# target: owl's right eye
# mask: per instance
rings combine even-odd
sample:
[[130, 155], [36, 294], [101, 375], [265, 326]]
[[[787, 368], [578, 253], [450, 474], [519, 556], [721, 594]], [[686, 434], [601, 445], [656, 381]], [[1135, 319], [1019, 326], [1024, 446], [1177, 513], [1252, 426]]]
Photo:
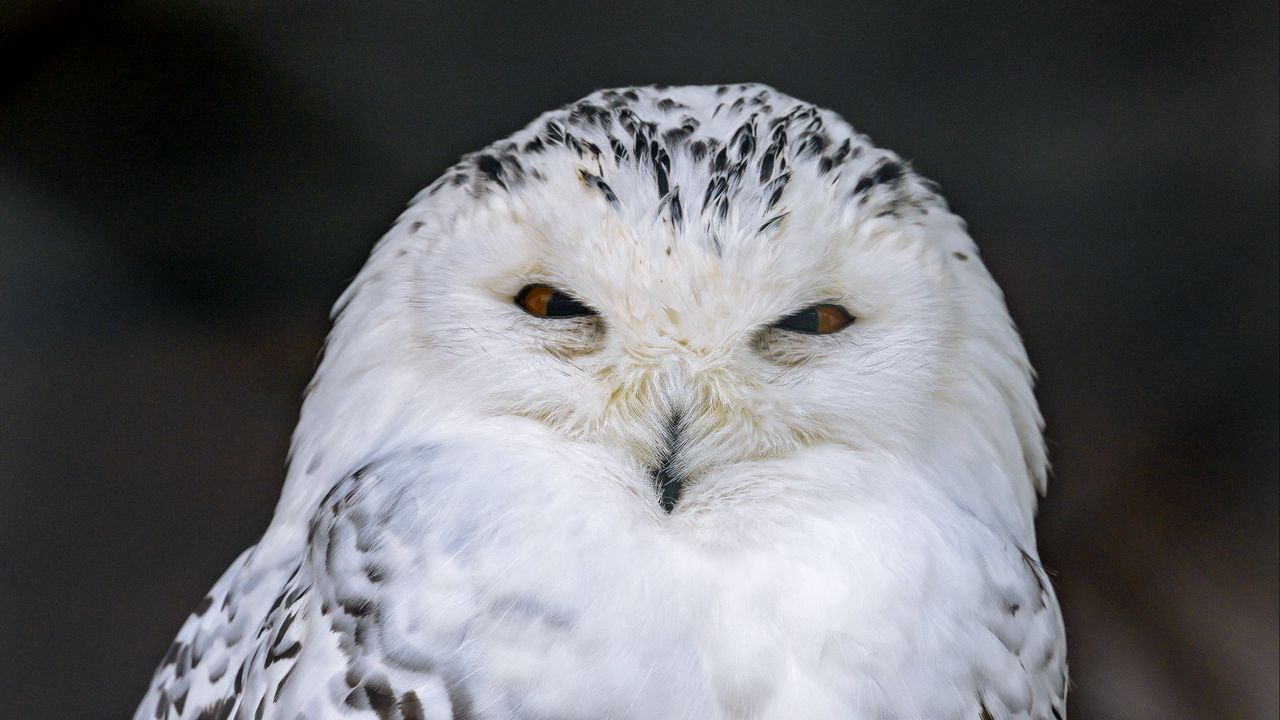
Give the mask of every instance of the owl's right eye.
[[532, 284], [523, 288], [514, 298], [516, 304], [532, 316], [548, 318], [568, 318], [595, 315], [596, 311], [567, 294], [549, 286], [538, 284]]
[[818, 335], [824, 335], [837, 332], [855, 321], [854, 317], [841, 306], [833, 304], [819, 304], [804, 309], [792, 315], [778, 320], [773, 326], [777, 328], [803, 334]]

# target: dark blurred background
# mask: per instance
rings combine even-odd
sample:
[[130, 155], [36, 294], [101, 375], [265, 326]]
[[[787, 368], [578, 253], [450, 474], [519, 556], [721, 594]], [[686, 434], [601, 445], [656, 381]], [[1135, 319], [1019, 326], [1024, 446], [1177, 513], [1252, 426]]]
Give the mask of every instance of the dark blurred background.
[[0, 705], [11, 718], [127, 717], [177, 627], [226, 565], [265, 528], [281, 483], [288, 436], [326, 327], [329, 306], [406, 201], [458, 157], [595, 88], [625, 84], [760, 81], [835, 110], [940, 183], [1004, 287], [1037, 367], [1056, 471], [1040, 519], [1041, 552], [1056, 576], [1070, 632], [1073, 718], [1277, 718], [1278, 701], [1278, 261], [1278, 29], [1276, 0], [1225, 2], [993, 3], [979, 10], [940, 0], [895, 2], [677, 3], [484, 5], [462, 2], [312, 4], [9, 2], [0, 4], [0, 618]]

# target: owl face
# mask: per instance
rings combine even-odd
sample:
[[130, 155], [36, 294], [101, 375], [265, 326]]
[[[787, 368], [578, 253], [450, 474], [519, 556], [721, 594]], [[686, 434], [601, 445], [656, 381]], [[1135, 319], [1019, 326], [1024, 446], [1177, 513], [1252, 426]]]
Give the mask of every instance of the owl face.
[[425, 385], [488, 416], [517, 416], [541, 422], [567, 439], [609, 447], [675, 489], [659, 499], [671, 510], [683, 485], [727, 465], [788, 456], [811, 446], [832, 445], [856, 451], [926, 442], [930, 416], [973, 362], [963, 341], [974, 332], [962, 301], [986, 277], [961, 226], [925, 184], [894, 156], [870, 146], [838, 117], [755, 85], [724, 101], [708, 88], [651, 89], [633, 99], [608, 91], [541, 119], [510, 140], [470, 157], [441, 179], [404, 218], [401, 266], [413, 268], [404, 281], [416, 356]]
[[419, 443], [451, 427], [535, 427], [540, 438], [601, 454], [658, 509], [679, 513], [698, 497], [686, 490], [736, 482], [750, 467], [799, 468], [798, 455], [815, 451], [913, 462], [932, 468], [965, 466], [962, 493], [988, 493], [988, 476], [1033, 478], [998, 491], [1011, 522], [1031, 523], [1035, 486], [1042, 486], [1045, 461], [1029, 367], [1000, 295], [958, 218], [896, 155], [874, 147], [836, 115], [759, 85], [610, 89], [543, 116], [518, 133], [464, 159], [420, 194], [382, 241], [344, 296], [296, 433], [285, 506], [305, 507], [327, 488], [318, 467], [344, 468], [392, 442]]

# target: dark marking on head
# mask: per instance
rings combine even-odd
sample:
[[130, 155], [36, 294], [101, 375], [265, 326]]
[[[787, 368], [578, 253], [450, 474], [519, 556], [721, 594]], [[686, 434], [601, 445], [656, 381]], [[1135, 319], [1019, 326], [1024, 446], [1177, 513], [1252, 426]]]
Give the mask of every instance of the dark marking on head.
[[969, 256], [962, 252], [956, 251], [952, 253], [954, 258], [961, 261], [967, 261], [969, 258]]
[[605, 109], [585, 101], [575, 104], [569, 115], [569, 123], [579, 126], [594, 126], [606, 129], [612, 122], [612, 114]]
[[566, 132], [564, 138], [564, 144], [569, 148], [581, 156], [583, 153], [583, 148], [578, 138], [570, 133]]
[[792, 176], [789, 171], [781, 174], [769, 183], [763, 188], [763, 192], [766, 197], [766, 210], [772, 210], [779, 202]]
[[[755, 85], [731, 85], [703, 89], [697, 112], [656, 87], [605, 90], [566, 105], [515, 136], [520, 140], [503, 140], [465, 158], [437, 183], [463, 182], [474, 198], [491, 187], [516, 191], [524, 181], [560, 182], [547, 168], [569, 160], [558, 154], [561, 147], [577, 155], [591, 172], [581, 176], [584, 183], [594, 188], [611, 204], [621, 202], [610, 184], [630, 188], [628, 172], [651, 173], [660, 205], [674, 225], [682, 225], [689, 211], [675, 185], [689, 187], [694, 203], [701, 197], [701, 221], [727, 222], [731, 210], [735, 220], [764, 232], [775, 229], [788, 209], [784, 205], [786, 182], [778, 183], [796, 164], [810, 166], [803, 176], [805, 184], [822, 177], [824, 183], [853, 188], [853, 200], [871, 206], [870, 213], [902, 217], [909, 212], [925, 213], [928, 195], [912, 196], [923, 186], [902, 184], [911, 167], [888, 153], [877, 152], [858, 175], [843, 167], [869, 147], [869, 140], [826, 111]], [[716, 104], [713, 116], [732, 113], [710, 127], [705, 109]], [[872, 190], [879, 184], [894, 186], [894, 193], [880, 197]], [[680, 180], [703, 173], [706, 180]], [[673, 167], [692, 160], [694, 167]], [[716, 136], [703, 135], [711, 127]], [[704, 193], [696, 192], [704, 181]]]
[[669, 213], [672, 224], [677, 228], [681, 226], [683, 222], [683, 211], [679, 195], [678, 187], [671, 195], [668, 204]]
[[762, 156], [759, 165], [759, 181], [762, 183], [768, 182], [772, 175], [774, 168], [776, 157], [776, 152], [771, 145]]
[[564, 140], [564, 130], [559, 124], [549, 120], [544, 127], [544, 134], [548, 143], [554, 145], [562, 144]]
[[829, 140], [825, 134], [811, 134], [801, 144], [798, 154], [799, 157], [807, 157], [819, 155], [829, 145]]
[[728, 157], [727, 148], [721, 148], [717, 154], [713, 158], [711, 166], [711, 170], [716, 173], [724, 172], [727, 167], [728, 161]]
[[854, 195], [865, 193], [877, 185], [893, 183], [902, 177], [903, 169], [900, 163], [890, 160], [884, 160], [875, 166], [871, 172], [859, 179], [853, 191]]
[[630, 108], [623, 108], [618, 111], [618, 120], [623, 130], [628, 133], [634, 136], [639, 127], [639, 122]]
[[534, 138], [525, 143], [522, 149], [525, 154], [538, 154], [544, 152], [547, 147], [540, 136], [535, 136]]
[[898, 162], [888, 161], [881, 164], [875, 174], [875, 184], [885, 184], [895, 181], [901, 177], [903, 169]]
[[611, 135], [608, 137], [611, 150], [612, 150], [615, 159], [615, 162], [620, 163], [626, 160], [628, 156], [625, 146], [615, 137]]
[[750, 158], [745, 158], [732, 164], [729, 168], [726, 174], [726, 178], [730, 185], [735, 187], [739, 186], [741, 180], [744, 174]]
[[649, 151], [650, 142], [648, 136], [642, 128], [637, 128], [635, 133], [634, 142], [632, 150], [633, 154], [637, 161], [642, 160]]
[[627, 105], [627, 100], [617, 90], [609, 89], [602, 92], [602, 98], [607, 101], [609, 108], [616, 110]]
[[737, 155], [739, 160], [743, 160], [751, 156], [754, 151], [756, 142], [756, 130], [755, 125], [757, 116], [753, 113], [747, 121], [741, 125], [730, 140], [729, 145], [737, 147]]
[[779, 223], [789, 215], [789, 212], [784, 212], [770, 218], [760, 226], [757, 232], [762, 233], [768, 230]]
[[849, 138], [845, 138], [840, 145], [832, 157], [832, 161], [836, 164], [840, 164], [844, 162], [850, 154], [851, 142]]
[[786, 147], [789, 139], [788, 133], [789, 125], [785, 118], [774, 118], [783, 122], [771, 123], [770, 149], [777, 153], [781, 153], [782, 149]]
[[694, 128], [687, 125], [668, 129], [662, 133], [663, 142], [670, 146], [678, 145], [693, 133]]
[[654, 169], [657, 185], [658, 195], [660, 199], [666, 197], [669, 191], [669, 184], [668, 173], [670, 169], [670, 158], [666, 151], [655, 142], [654, 142], [651, 149]]
[[580, 179], [587, 187], [594, 188], [602, 194], [605, 200], [611, 204], [618, 204], [618, 198], [609, 185], [603, 181], [600, 177], [580, 168], [578, 172]]

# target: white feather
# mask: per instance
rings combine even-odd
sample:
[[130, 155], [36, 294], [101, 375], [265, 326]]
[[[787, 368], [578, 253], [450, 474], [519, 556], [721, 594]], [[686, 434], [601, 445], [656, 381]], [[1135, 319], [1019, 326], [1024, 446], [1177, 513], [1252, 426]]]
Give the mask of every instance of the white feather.
[[[254, 717], [371, 717], [744, 718], [1064, 718], [1066, 650], [1058, 604], [1036, 557], [1033, 521], [1037, 490], [1044, 490], [1045, 456], [1029, 363], [996, 287], [962, 225], [927, 183], [831, 114], [759, 85], [606, 90], [555, 112], [459, 165], [420, 196], [383, 239], [345, 295], [297, 428], [286, 487], [265, 537], [213, 588], [211, 603], [228, 609], [189, 620], [135, 717]], [[532, 318], [511, 300], [530, 282], [568, 290], [599, 313], [592, 319]], [[840, 303], [857, 321], [837, 334], [808, 337], [769, 327], [776, 320], [815, 303]], [[661, 509], [650, 471], [668, 455], [685, 488], [671, 513]], [[182, 653], [214, 643], [197, 663]], [[671, 446], [671, 417], [680, 417], [678, 446]]]

